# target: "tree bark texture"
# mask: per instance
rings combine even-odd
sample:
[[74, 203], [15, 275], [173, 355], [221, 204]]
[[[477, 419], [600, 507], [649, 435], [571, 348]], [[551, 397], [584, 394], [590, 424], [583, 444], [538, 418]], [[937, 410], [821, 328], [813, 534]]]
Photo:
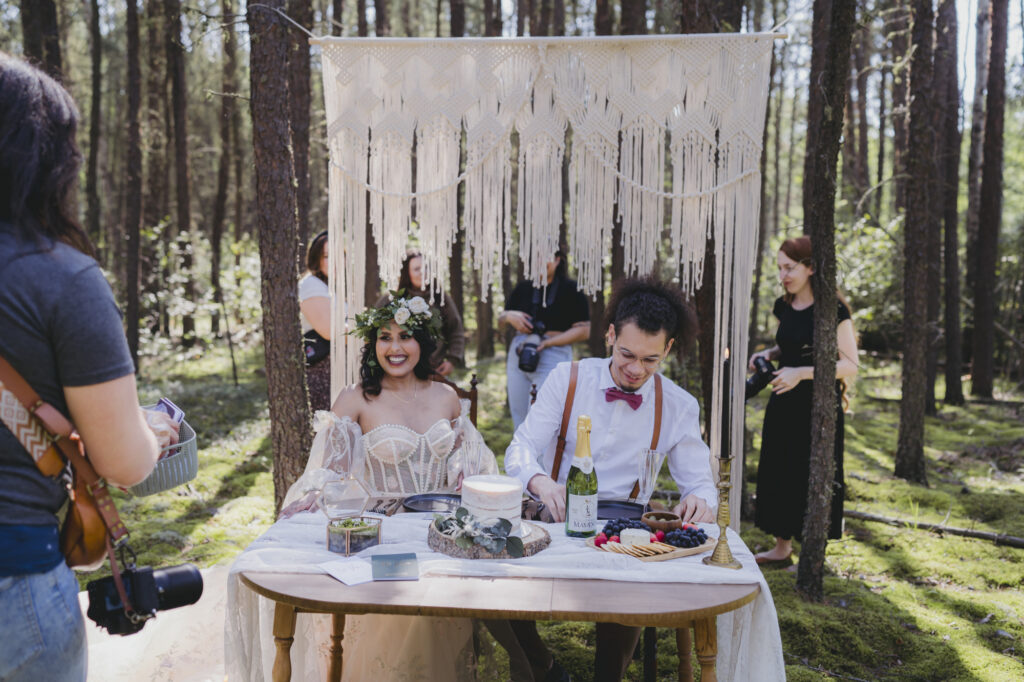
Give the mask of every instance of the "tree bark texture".
[[449, 0], [450, 10], [450, 33], [451, 37], [463, 37], [465, 34], [466, 21], [465, 6], [465, 0]]
[[[770, 67], [768, 96], [765, 105], [765, 117], [762, 138], [762, 152], [760, 160], [761, 183], [760, 188], [760, 206], [756, 256], [755, 261], [753, 289], [751, 297], [752, 301], [749, 323], [747, 358], [751, 354], [758, 336], [758, 319], [762, 269], [768, 233], [769, 216], [767, 194], [767, 169], [769, 144], [768, 137], [773, 92], [778, 88], [775, 82], [776, 72], [776, 57], [773, 49]], [[754, 32], [761, 32], [760, 11], [754, 11]], [[773, 197], [773, 205], [777, 205], [777, 197]], [[777, 193], [777, 167], [775, 190]], [[776, 144], [776, 164], [778, 147]], [[778, 128], [776, 121], [776, 134]]]
[[359, 37], [368, 37], [368, 24], [366, 16], [366, 12], [367, 8], [366, 4], [366, 0], [357, 0], [357, 32]]
[[[303, 359], [300, 349], [299, 309], [296, 291], [298, 270], [295, 256], [298, 242], [294, 177], [287, 107], [281, 106], [289, 97], [287, 79], [281, 78], [277, 67], [286, 63], [289, 49], [289, 29], [283, 18], [264, 9], [249, 7], [247, 19], [251, 37], [250, 78], [257, 209], [256, 214], [261, 262], [264, 345], [274, 465], [275, 510], [279, 509], [287, 489], [301, 475], [311, 443], [310, 414]], [[272, 7], [283, 9], [283, 0], [263, 0]]]
[[[304, 257], [301, 247], [314, 231], [319, 232], [321, 228], [312, 230], [310, 224], [311, 203], [309, 162], [310, 152], [310, 113], [311, 99], [310, 46], [305, 35], [297, 30], [290, 30], [288, 34], [290, 45], [288, 60], [289, 100], [293, 155], [296, 178], [296, 191], [300, 260]], [[292, 19], [308, 29], [312, 29], [313, 15], [310, 0], [288, 0], [287, 12]]]
[[[978, 0], [978, 11], [976, 19], [975, 82], [972, 104], [970, 144], [968, 162], [967, 188], [968, 204], [966, 219], [965, 280], [968, 299], [973, 302], [976, 298], [975, 287], [977, 268], [977, 246], [980, 204], [981, 176], [985, 129], [985, 95], [988, 77], [991, 37], [991, 0]], [[968, 360], [973, 356], [971, 351], [974, 311], [968, 308], [966, 315], [964, 337], [966, 344], [964, 360]]]
[[867, 28], [861, 28], [857, 33], [856, 50], [854, 54], [854, 62], [857, 97], [856, 107], [857, 115], [857, 157], [855, 182], [857, 189], [857, 200], [861, 199], [870, 186], [869, 151], [869, 127], [867, 115], [869, 63], [867, 48], [868, 35]]
[[63, 81], [63, 71], [57, 10], [54, 0], [21, 0], [21, 21], [23, 36], [23, 47], [25, 56], [28, 60], [41, 68], [57, 81]]
[[[812, 16], [811, 35], [812, 46], [809, 79], [806, 135], [802, 197], [804, 220], [804, 233], [808, 234], [808, 225], [815, 210], [813, 206], [820, 193], [817, 183], [825, 177], [826, 170], [820, 167], [822, 160], [819, 154], [812, 152], [811, 143], [821, 139], [820, 127], [826, 115], [835, 117], [842, 121], [842, 109], [838, 112], [831, 112], [837, 101], [845, 101], [846, 81], [843, 81], [843, 97], [838, 100], [832, 100], [827, 112], [825, 99], [816, 95], [821, 93], [826, 65], [825, 60], [830, 38], [829, 31], [831, 19], [831, 0], [816, 0]], [[849, 69], [848, 59], [843, 65], [847, 73]]]
[[987, 85], [985, 125], [977, 248], [977, 267], [975, 285], [972, 379], [972, 395], [985, 398], [993, 398], [996, 295], [996, 274], [998, 255], [998, 242], [1002, 216], [1003, 137], [1005, 102], [1005, 82], [1008, 18], [1008, 0], [992, 0], [991, 27], [991, 47]]
[[841, 155], [842, 167], [842, 195], [847, 203], [846, 216], [852, 216], [852, 209], [856, 204], [859, 194], [859, 189], [857, 185], [857, 136], [856, 103], [854, 96], [855, 71], [851, 57], [849, 75], [847, 80], [844, 113], [844, 129], [842, 139], [842, 151]]
[[343, 27], [343, 0], [332, 0], [331, 27], [330, 34], [336, 36], [341, 36]]
[[102, 94], [102, 39], [100, 31], [99, 8], [99, 0], [90, 0], [89, 27], [91, 62], [91, 89], [89, 131], [89, 150], [87, 160], [86, 187], [87, 210], [86, 217], [86, 227], [90, 238], [101, 253], [105, 251], [101, 246], [103, 236], [100, 223], [100, 213], [101, 209], [98, 185], [98, 166], [100, 151], [100, 134], [102, 122], [101, 110]]
[[[180, 268], [185, 280], [185, 299], [194, 303], [197, 299], [194, 276], [192, 272], [193, 260], [191, 244], [190, 177], [188, 147], [186, 84], [184, 47], [181, 41], [181, 0], [165, 0], [167, 35], [167, 62], [171, 83], [174, 137], [176, 208], [178, 239], [181, 246]], [[195, 343], [195, 317], [189, 312], [182, 315], [182, 342], [185, 347], [189, 347]]]
[[[837, 306], [834, 208], [836, 188], [836, 169], [843, 126], [842, 113], [849, 72], [851, 41], [855, 26], [856, 0], [814, 0], [813, 22], [818, 27], [820, 17], [822, 33], [828, 37], [820, 80], [813, 81], [808, 100], [822, 99], [821, 110], [826, 114], [818, 128], [818, 138], [808, 139], [807, 155], [817, 156], [814, 167], [823, 172], [816, 182], [817, 195], [808, 203], [811, 209], [805, 216], [805, 226], [810, 228], [815, 268], [812, 278], [815, 299], [814, 314], [814, 372], [811, 420], [812, 426], [807, 508], [803, 526], [803, 539], [797, 577], [797, 589], [810, 600], [822, 601], [824, 564], [835, 468], [834, 448], [836, 419], [835, 389]], [[812, 54], [823, 47], [817, 43], [812, 43]]]
[[231, 95], [234, 91], [235, 55], [234, 43], [235, 35], [228, 18], [234, 15], [232, 0], [221, 0], [221, 8], [226, 26], [222, 34], [223, 48], [221, 98], [220, 130], [221, 150], [218, 167], [217, 186], [210, 232], [211, 250], [211, 282], [216, 308], [211, 315], [211, 331], [216, 337], [219, 333], [220, 307], [223, 303], [223, 291], [220, 279], [222, 242], [226, 219], [228, 194], [232, 163], [232, 134], [231, 127], [235, 105], [234, 99]]
[[377, 37], [390, 36], [390, 25], [388, 11], [388, 0], [374, 0], [375, 18], [375, 34]]
[[927, 319], [928, 243], [932, 184], [930, 180], [934, 171], [934, 142], [931, 93], [934, 19], [931, 0], [913, 0], [912, 51], [910, 73], [909, 147], [906, 154], [906, 216], [904, 230], [904, 284], [902, 383], [899, 432], [895, 462], [895, 476], [917, 483], [927, 484], [924, 450], [924, 420], [926, 396]]
[[614, 15], [611, 0], [596, 0], [595, 9], [595, 31], [596, 35], [613, 35]]
[[127, 177], [125, 222], [124, 231], [127, 242], [125, 272], [126, 334], [134, 365], [138, 367], [140, 302], [139, 280], [140, 276], [140, 235], [142, 216], [142, 155], [140, 121], [141, 99], [140, 32], [137, 0], [126, 0], [127, 82], [128, 112], [126, 173]]
[[880, 222], [883, 203], [886, 189], [884, 185], [885, 175], [886, 143], [887, 134], [886, 129], [886, 120], [889, 115], [886, 108], [887, 84], [887, 75], [890, 69], [882, 67], [879, 71], [878, 104], [878, 119], [879, 123], [878, 138], [878, 148], [876, 160], [876, 181], [877, 187], [874, 198], [874, 216], [876, 221]]
[[647, 33], [646, 10], [646, 0], [621, 0], [621, 33], [624, 35], [638, 35]]
[[941, 73], [942, 92], [935, 90], [941, 104], [942, 118], [937, 132], [941, 137], [938, 147], [940, 151], [939, 170], [942, 185], [939, 195], [942, 199], [944, 243], [943, 254], [944, 278], [945, 393], [944, 402], [951, 405], [963, 405], [964, 401], [961, 379], [962, 347], [960, 320], [960, 276], [958, 246], [958, 200], [961, 135], [959, 127], [960, 98], [957, 67], [957, 40], [958, 24], [955, 0], [941, 0], [937, 10], [935, 66], [937, 82]]
[[893, 64], [892, 107], [893, 142], [893, 199], [895, 212], [899, 213], [905, 208], [906, 166], [905, 157], [908, 141], [907, 119], [908, 109], [908, 77], [909, 69], [907, 59], [909, 24], [909, 15], [901, 4], [893, 10], [891, 29], [891, 60]]

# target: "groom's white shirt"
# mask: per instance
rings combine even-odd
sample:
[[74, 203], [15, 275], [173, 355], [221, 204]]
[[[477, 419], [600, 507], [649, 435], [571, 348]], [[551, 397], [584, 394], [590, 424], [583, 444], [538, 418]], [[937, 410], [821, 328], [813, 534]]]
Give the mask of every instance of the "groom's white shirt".
[[[650, 447], [654, 424], [655, 394], [653, 375], [635, 392], [644, 397], [641, 406], [635, 411], [623, 400], [606, 401], [605, 389], [615, 387], [608, 358], [588, 358], [580, 361], [575, 396], [566, 435], [566, 447], [556, 480], [563, 485], [570, 469], [575, 448], [577, 417], [584, 413], [592, 419], [591, 450], [598, 477], [599, 499], [628, 499], [639, 472], [638, 456], [641, 450]], [[661, 430], [657, 451], [667, 454], [670, 472], [684, 498], [692, 493], [704, 499], [713, 510], [717, 507], [717, 491], [712, 480], [709, 449], [701, 438], [699, 427], [699, 406], [695, 398], [662, 375], [663, 400]], [[525, 420], [516, 431], [505, 455], [504, 464], [506, 472], [522, 481], [525, 488], [536, 474], [550, 475], [569, 382], [571, 363], [561, 363], [548, 376]]]

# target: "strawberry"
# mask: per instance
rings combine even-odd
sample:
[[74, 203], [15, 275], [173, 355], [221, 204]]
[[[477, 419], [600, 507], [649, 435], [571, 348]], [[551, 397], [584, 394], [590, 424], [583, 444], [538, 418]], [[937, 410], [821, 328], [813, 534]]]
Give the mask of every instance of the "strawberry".
[[603, 532], [600, 533], [599, 532], [595, 538], [595, 542], [597, 539], [601, 539], [602, 541], [606, 541], [608, 540], [608, 536]]
[[608, 542], [607, 537], [603, 535], [605, 534], [601, 534], [596, 536], [594, 542], [594, 547], [600, 547]]
[[610, 542], [620, 543], [620, 539], [618, 535], [612, 535], [608, 540]]
[[655, 534], [656, 539], [659, 543], [660, 542], [664, 540], [665, 534], [663, 530], [657, 530]]

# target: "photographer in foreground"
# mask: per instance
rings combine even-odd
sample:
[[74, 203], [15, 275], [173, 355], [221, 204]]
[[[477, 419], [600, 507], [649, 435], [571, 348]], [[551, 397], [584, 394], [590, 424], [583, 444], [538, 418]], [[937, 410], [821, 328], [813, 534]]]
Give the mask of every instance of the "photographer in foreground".
[[567, 276], [567, 265], [564, 252], [556, 251], [554, 260], [547, 264], [546, 287], [535, 287], [531, 281], [522, 281], [515, 287], [498, 319], [498, 325], [507, 324], [517, 332], [509, 346], [507, 360], [507, 386], [508, 400], [514, 428], [518, 428], [525, 419], [530, 406], [532, 384], [539, 391], [548, 375], [559, 363], [572, 361], [573, 356], [571, 344], [588, 339], [590, 331], [589, 306], [586, 297], [578, 291], [576, 282]]
[[[74, 140], [79, 116], [71, 97], [58, 83], [35, 68], [0, 51], [0, 353], [41, 397], [75, 424], [98, 474], [113, 483], [128, 487], [142, 481], [155, 466], [159, 446], [139, 407], [132, 361], [112, 293], [92, 255], [92, 245], [74, 217], [73, 195], [81, 157]], [[0, 422], [0, 680], [86, 680], [86, 645], [84, 623], [78, 604], [78, 584], [60, 551], [58, 514], [68, 497], [60, 481], [43, 475], [16, 436]]]

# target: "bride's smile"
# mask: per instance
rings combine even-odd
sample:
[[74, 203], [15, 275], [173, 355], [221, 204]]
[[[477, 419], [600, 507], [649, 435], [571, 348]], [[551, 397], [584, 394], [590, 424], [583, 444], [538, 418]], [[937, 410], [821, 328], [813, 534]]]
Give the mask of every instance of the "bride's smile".
[[411, 332], [404, 329], [392, 320], [387, 327], [382, 327], [379, 332], [376, 344], [376, 356], [380, 365], [388, 375], [396, 378], [403, 377], [411, 373], [419, 361], [420, 357], [420, 348], [418, 343]]

